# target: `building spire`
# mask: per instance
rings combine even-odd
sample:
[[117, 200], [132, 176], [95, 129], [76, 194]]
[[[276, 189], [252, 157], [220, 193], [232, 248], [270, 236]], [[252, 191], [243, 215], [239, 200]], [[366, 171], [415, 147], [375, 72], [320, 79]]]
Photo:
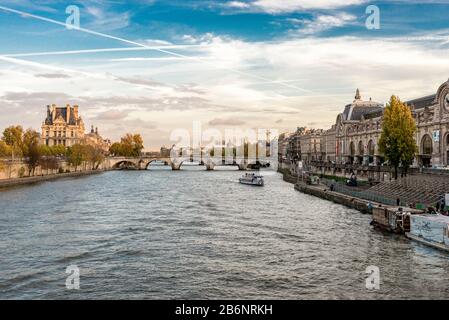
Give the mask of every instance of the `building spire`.
[[356, 93], [355, 100], [361, 100], [360, 90], [357, 88]]

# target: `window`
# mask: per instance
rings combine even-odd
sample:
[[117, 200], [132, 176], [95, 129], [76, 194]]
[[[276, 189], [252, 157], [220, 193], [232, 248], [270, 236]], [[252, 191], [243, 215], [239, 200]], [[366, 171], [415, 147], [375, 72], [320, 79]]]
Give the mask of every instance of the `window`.
[[433, 151], [432, 142], [432, 140], [429, 135], [425, 135], [422, 141], [422, 154], [425, 155], [431, 155]]

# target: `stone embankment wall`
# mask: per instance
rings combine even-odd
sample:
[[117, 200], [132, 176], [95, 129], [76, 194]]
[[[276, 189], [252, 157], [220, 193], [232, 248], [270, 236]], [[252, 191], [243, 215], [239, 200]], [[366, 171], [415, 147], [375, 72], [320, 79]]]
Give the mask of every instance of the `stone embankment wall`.
[[76, 168], [63, 161], [59, 161], [58, 165], [58, 169], [48, 170], [42, 168], [38, 166], [35, 170], [33, 175], [29, 177], [28, 167], [26, 163], [20, 160], [12, 161], [2, 161], [0, 167], [0, 187], [5, 187], [51, 180], [64, 177], [73, 177], [93, 174], [106, 171], [112, 168], [110, 159], [106, 158], [100, 166], [96, 170], [92, 170], [91, 165], [86, 164], [79, 166]]
[[27, 177], [11, 179], [4, 179], [0, 180], [0, 188], [6, 188], [10, 187], [30, 184], [48, 181], [54, 180], [62, 178], [77, 177], [101, 173], [106, 170], [88, 170], [86, 171], [72, 172], [68, 173], [56, 174], [40, 176]]
[[[310, 186], [304, 183], [297, 183], [297, 178], [284, 171], [283, 176], [284, 181], [295, 184], [295, 189], [301, 192], [321, 198], [330, 201], [347, 206], [347, 207], [355, 209], [367, 214], [372, 214], [372, 209], [369, 208], [369, 201], [349, 196], [339, 193], [335, 192], [331, 192], [327, 187], [323, 186]], [[373, 206], [379, 205], [376, 203], [372, 203]]]

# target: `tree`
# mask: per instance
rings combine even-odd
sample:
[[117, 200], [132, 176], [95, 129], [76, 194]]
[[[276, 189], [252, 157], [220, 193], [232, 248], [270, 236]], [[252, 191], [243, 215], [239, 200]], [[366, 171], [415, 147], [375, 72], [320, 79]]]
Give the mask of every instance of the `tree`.
[[121, 156], [122, 152], [121, 145], [122, 147], [121, 143], [115, 142], [117, 143], [112, 144], [109, 150], [110, 154], [113, 156]]
[[133, 157], [138, 157], [141, 153], [144, 148], [143, 140], [140, 134], [131, 134], [127, 134], [121, 138], [121, 142], [115, 143], [111, 146], [109, 150], [111, 154], [116, 156]]
[[22, 148], [22, 153], [25, 158], [25, 162], [28, 164], [29, 175], [34, 175], [35, 168], [37, 167], [40, 161], [41, 155], [39, 143], [40, 139], [39, 133], [32, 129], [28, 129], [23, 135]]
[[5, 168], [5, 164], [2, 158], [10, 157], [12, 152], [12, 148], [4, 142], [5, 141], [0, 140], [0, 171], [4, 169]]
[[91, 163], [91, 167], [93, 171], [94, 170], [98, 169], [99, 165], [103, 162], [105, 157], [104, 156], [102, 149], [97, 146], [87, 145], [86, 145], [84, 149], [86, 158], [87, 161]]
[[24, 135], [23, 128], [20, 126], [11, 126], [7, 128], [6, 128], [3, 133], [2, 139], [6, 144], [12, 148], [12, 154], [19, 156], [23, 156], [24, 147], [23, 144], [23, 133]]
[[67, 153], [67, 159], [68, 163], [75, 167], [75, 173], [77, 170], [78, 166], [79, 166], [84, 162], [86, 158], [84, 148], [84, 146], [80, 144], [76, 144], [68, 148]]
[[416, 124], [409, 107], [404, 103], [402, 103], [398, 97], [392, 96], [384, 111], [381, 136], [379, 142], [379, 150], [391, 164], [394, 168], [394, 176], [396, 180], [398, 176], [398, 169], [401, 164], [406, 174], [418, 150], [414, 137], [416, 130]]
[[42, 170], [46, 170], [48, 176], [49, 170], [52, 170], [52, 174], [53, 172], [53, 171], [59, 168], [59, 164], [58, 159], [54, 156], [49, 155], [45, 155], [43, 156], [42, 156], [39, 162], [40, 167], [41, 165]]
[[67, 148], [63, 145], [55, 145], [50, 147], [50, 151], [51, 155], [55, 156], [62, 157], [66, 156], [67, 152]]
[[4, 141], [0, 140], [0, 158], [10, 157], [12, 152], [12, 147], [5, 143]]

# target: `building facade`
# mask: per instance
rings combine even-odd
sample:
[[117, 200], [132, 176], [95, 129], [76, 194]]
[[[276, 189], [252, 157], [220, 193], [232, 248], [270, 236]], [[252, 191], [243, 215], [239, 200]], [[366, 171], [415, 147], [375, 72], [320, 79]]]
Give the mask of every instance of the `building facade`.
[[105, 153], [109, 152], [109, 149], [111, 145], [111, 141], [108, 139], [103, 139], [103, 138], [99, 133], [97, 128], [94, 129], [93, 125], [91, 128], [91, 132], [87, 134], [84, 135], [84, 140], [83, 138], [82, 143], [94, 146], [95, 147], [99, 148]]
[[78, 144], [88, 144], [99, 148], [108, 153], [111, 144], [109, 140], [106, 140], [101, 137], [98, 132], [98, 127], [95, 131], [93, 125], [90, 133], [85, 134], [85, 126], [82, 118], [79, 114], [79, 106], [75, 105], [74, 106], [66, 105], [66, 107], [58, 107], [54, 104], [51, 106], [47, 106], [47, 115], [42, 125], [41, 143], [50, 146], [55, 146], [60, 145], [68, 147]]
[[[300, 128], [290, 136], [287, 151], [287, 158], [298, 161], [303, 160], [309, 161], [318, 160], [340, 164], [367, 165], [380, 165], [385, 161], [384, 156], [380, 153], [378, 145], [381, 134], [384, 105], [371, 99], [363, 100], [359, 90], [357, 89], [354, 101], [350, 104], [346, 105], [342, 113], [338, 114], [335, 125], [328, 130], [313, 134], [304, 128]], [[440, 85], [435, 94], [412, 100], [406, 101], [416, 122], [417, 128], [415, 139], [418, 151], [413, 165], [419, 167], [436, 167], [449, 166], [449, 80]], [[321, 156], [318, 152], [318, 145], [321, 151]]]
[[42, 135], [41, 133], [42, 144], [50, 146], [62, 145], [68, 147], [81, 142], [84, 137], [85, 128], [83, 120], [79, 115], [79, 107], [76, 105], [72, 107], [68, 105], [65, 107], [58, 107], [54, 104], [51, 106], [47, 106], [47, 115], [42, 125]]
[[306, 165], [312, 161], [321, 161], [324, 159], [323, 150], [323, 145], [322, 143], [324, 130], [320, 129], [306, 129], [304, 133], [300, 137], [300, 145], [301, 159]]
[[[379, 151], [378, 144], [381, 133], [384, 105], [370, 100], [364, 102], [358, 89], [354, 102], [346, 106], [343, 112], [337, 116], [335, 137], [336, 141], [336, 163], [363, 164], [373, 164], [378, 165], [384, 162], [384, 157]], [[449, 80], [440, 86], [435, 94], [412, 100], [406, 101], [416, 122], [417, 128], [415, 139], [418, 151], [414, 162], [414, 166], [431, 167], [449, 166]]]

